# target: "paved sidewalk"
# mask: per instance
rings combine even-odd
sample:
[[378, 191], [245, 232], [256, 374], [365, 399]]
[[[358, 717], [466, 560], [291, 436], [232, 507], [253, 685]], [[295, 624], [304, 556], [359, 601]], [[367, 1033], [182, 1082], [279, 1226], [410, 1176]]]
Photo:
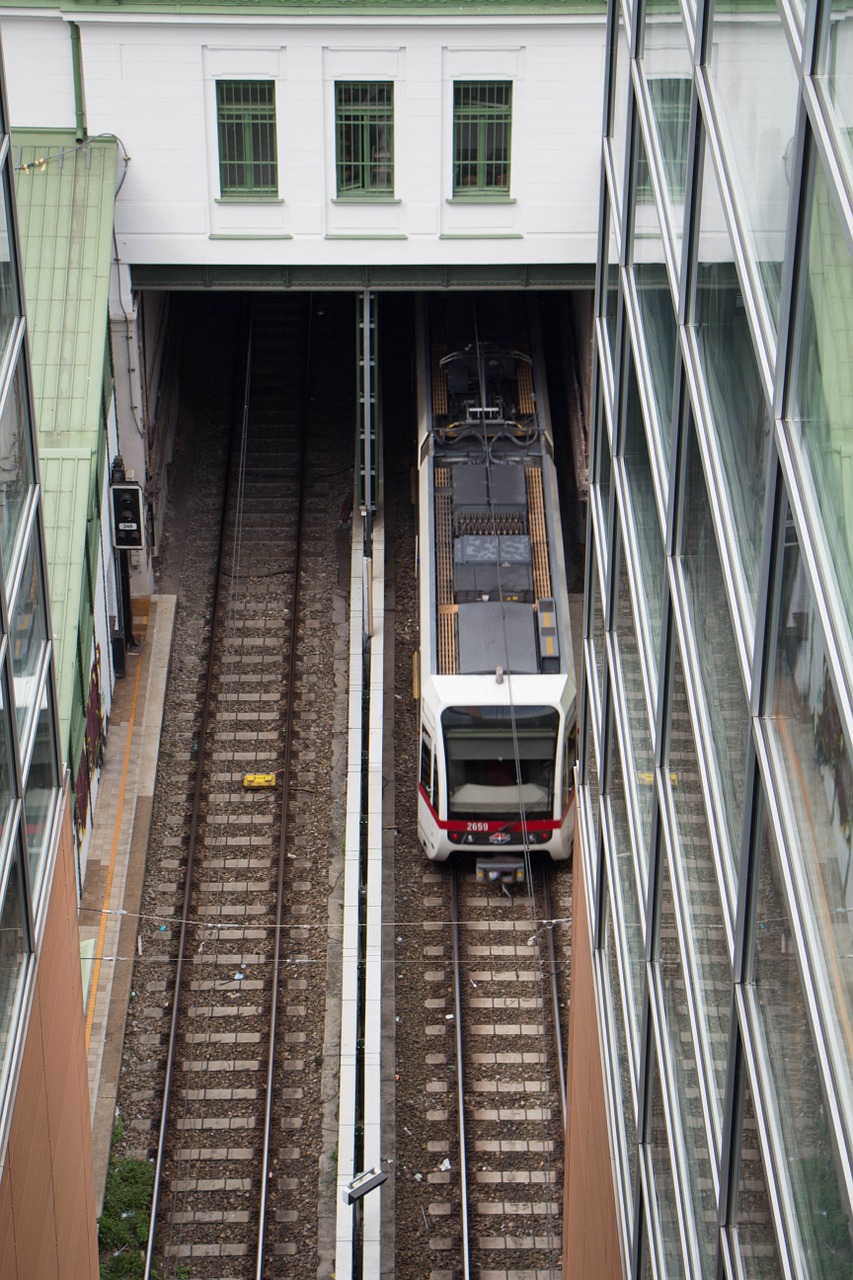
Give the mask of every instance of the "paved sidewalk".
[[92, 1120], [96, 1207], [100, 1215], [104, 1193], [136, 944], [138, 912], [142, 893], [167, 680], [175, 622], [176, 596], [154, 596], [134, 601], [134, 635], [142, 643], [138, 654], [128, 653], [125, 678], [116, 682], [109, 722], [105, 762], [101, 775], [79, 919], [84, 969], [89, 1086]]

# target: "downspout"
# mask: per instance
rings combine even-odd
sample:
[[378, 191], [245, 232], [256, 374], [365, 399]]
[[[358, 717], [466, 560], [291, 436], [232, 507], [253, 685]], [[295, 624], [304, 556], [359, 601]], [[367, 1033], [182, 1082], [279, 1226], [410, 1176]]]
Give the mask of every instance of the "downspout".
[[69, 22], [69, 27], [71, 42], [74, 96], [75, 112], [75, 138], [79, 144], [87, 138], [83, 85], [83, 72], [80, 30], [77, 22]]

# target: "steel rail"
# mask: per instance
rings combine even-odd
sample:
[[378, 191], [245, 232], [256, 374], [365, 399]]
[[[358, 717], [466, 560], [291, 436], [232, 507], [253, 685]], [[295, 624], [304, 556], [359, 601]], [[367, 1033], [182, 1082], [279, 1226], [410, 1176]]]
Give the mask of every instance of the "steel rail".
[[311, 318], [313, 314], [313, 295], [308, 296], [308, 322], [304, 380], [302, 390], [303, 418], [300, 426], [298, 467], [300, 476], [299, 497], [296, 526], [296, 548], [294, 562], [294, 581], [289, 632], [289, 667], [286, 684], [287, 709], [284, 752], [282, 764], [281, 828], [277, 882], [273, 964], [272, 969], [272, 1004], [270, 1018], [260, 1191], [261, 1197], [259, 1211], [255, 1274], [256, 1280], [262, 1280], [265, 1244], [275, 1067], [275, 1045], [277, 1034], [284, 890], [284, 872], [288, 835], [288, 810], [292, 731], [296, 683], [295, 672], [296, 642], [305, 509], [304, 469], [308, 423], [308, 376], [311, 347]]
[[[158, 1220], [158, 1214], [177, 1038], [181, 986], [182, 982], [191, 902], [194, 861], [203, 788], [204, 764], [204, 744], [208, 724], [216, 649], [215, 642], [216, 630], [223, 606], [222, 575], [217, 572], [214, 590], [214, 601], [199, 739], [199, 747], [187, 855], [187, 863], [170, 1026], [161, 1114], [143, 1280], [151, 1280], [155, 1237]], [[252, 322], [250, 317], [247, 335], [246, 365], [241, 422], [241, 439], [246, 430], [251, 379], [252, 337]], [[236, 433], [232, 433], [229, 449], [229, 478], [225, 488], [217, 563], [221, 563], [225, 548], [228, 502], [231, 490], [230, 474]]]
[[543, 870], [543, 923], [545, 928], [554, 1029], [557, 1068], [559, 1080], [563, 1133], [566, 1133], [567, 1115], [567, 1099], [565, 1065], [563, 1053], [556, 957], [554, 942], [554, 923], [549, 874]]
[[462, 1022], [461, 973], [459, 933], [459, 921], [458, 868], [454, 863], [451, 874], [451, 920], [455, 1039], [457, 1068], [456, 1072], [459, 1146], [459, 1176], [462, 1229], [462, 1280], [470, 1280], [471, 1272], [467, 1167], [464, 1102], [464, 1080], [462, 1050], [463, 1037]]

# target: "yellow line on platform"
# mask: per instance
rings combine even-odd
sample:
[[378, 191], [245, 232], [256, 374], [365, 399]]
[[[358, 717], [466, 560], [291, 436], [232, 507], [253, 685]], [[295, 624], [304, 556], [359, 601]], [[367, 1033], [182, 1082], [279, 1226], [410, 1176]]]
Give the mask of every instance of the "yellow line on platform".
[[119, 841], [136, 709], [143, 663], [141, 651], [138, 658], [133, 694], [127, 728], [127, 737], [119, 791], [118, 804], [112, 845], [104, 895], [99, 934], [95, 953], [88, 997], [85, 1036], [86, 1051], [88, 1052], [91, 1036], [107, 922], [109, 918], [108, 911]]

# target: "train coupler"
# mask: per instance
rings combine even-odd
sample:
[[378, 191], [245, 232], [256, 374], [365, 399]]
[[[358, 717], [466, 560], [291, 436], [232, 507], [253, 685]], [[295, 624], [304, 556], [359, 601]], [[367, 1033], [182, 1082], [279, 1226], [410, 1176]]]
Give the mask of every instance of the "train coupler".
[[481, 883], [498, 883], [504, 885], [525, 883], [525, 866], [523, 857], [492, 857], [490, 858], [478, 858], [476, 862], [476, 882]]

